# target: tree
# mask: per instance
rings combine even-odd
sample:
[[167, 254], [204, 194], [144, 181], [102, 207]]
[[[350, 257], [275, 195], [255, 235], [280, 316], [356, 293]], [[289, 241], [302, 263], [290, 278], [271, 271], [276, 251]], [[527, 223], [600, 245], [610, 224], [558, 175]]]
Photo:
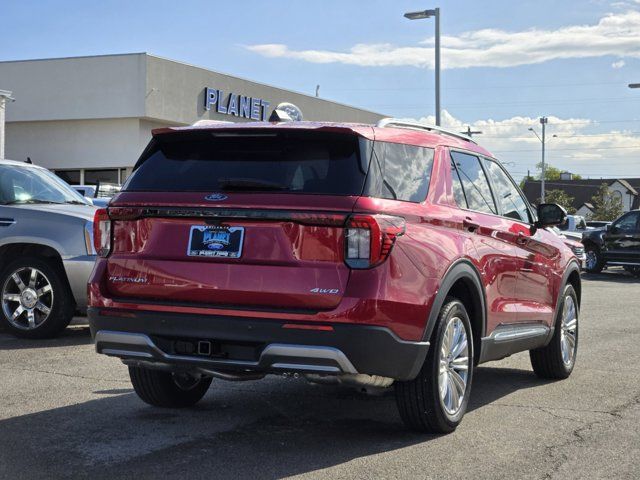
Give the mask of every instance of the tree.
[[[573, 207], [574, 197], [569, 195], [563, 190], [557, 189], [552, 190], [545, 190], [545, 203], [555, 203], [565, 208], [569, 214], [575, 214], [577, 208]], [[538, 199], [539, 204], [541, 199]]]
[[[557, 168], [550, 164], [546, 163], [545, 166], [545, 180], [550, 181], [556, 181], [560, 180], [563, 170]], [[539, 181], [541, 178], [542, 162], [540, 162], [535, 166], [540, 172], [537, 178]], [[581, 175], [576, 174], [572, 174], [573, 180], [578, 180], [582, 179]]]
[[526, 175], [521, 181], [519, 185], [521, 190], [524, 190], [524, 186], [526, 182], [535, 180], [535, 178], [534, 177], [530, 175]]
[[612, 195], [611, 191], [606, 183], [602, 183], [596, 194], [592, 198], [591, 202], [594, 206], [594, 212], [587, 217], [591, 220], [612, 221], [621, 216], [624, 210], [622, 200], [619, 196]]

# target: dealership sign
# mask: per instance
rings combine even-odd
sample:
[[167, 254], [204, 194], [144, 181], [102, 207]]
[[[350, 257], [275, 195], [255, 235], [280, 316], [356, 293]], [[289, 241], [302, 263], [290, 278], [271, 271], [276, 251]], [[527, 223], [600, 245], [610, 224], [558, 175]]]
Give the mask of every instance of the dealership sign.
[[226, 95], [222, 90], [206, 87], [204, 94], [204, 106], [207, 111], [214, 109], [217, 113], [235, 116], [260, 121], [266, 121], [268, 118], [268, 109], [271, 103], [263, 99], [250, 97], [233, 93]]

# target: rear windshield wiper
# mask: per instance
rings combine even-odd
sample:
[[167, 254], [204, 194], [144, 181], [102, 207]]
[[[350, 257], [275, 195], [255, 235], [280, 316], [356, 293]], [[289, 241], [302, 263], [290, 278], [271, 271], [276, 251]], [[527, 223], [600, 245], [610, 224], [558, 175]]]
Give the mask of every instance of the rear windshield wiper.
[[289, 190], [291, 189], [287, 186], [273, 182], [250, 179], [221, 179], [217, 182], [223, 190], [245, 190], [249, 191], [254, 190], [271, 190], [280, 191]]
[[83, 205], [87, 205], [87, 203], [77, 200], [70, 200], [65, 202], [66, 204]]

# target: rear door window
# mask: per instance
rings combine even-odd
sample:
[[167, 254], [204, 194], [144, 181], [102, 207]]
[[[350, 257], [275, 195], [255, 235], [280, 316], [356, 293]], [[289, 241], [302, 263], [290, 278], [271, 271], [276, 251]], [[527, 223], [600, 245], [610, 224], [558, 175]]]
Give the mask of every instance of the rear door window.
[[453, 160], [451, 162], [451, 169], [452, 189], [455, 201], [459, 208], [468, 208], [468, 206], [458, 171]]
[[465, 153], [452, 151], [451, 155], [460, 179], [469, 209], [480, 212], [497, 214], [497, 210], [486, 175], [478, 157]]
[[295, 131], [275, 132], [262, 131], [215, 131], [172, 133], [156, 137], [141, 157], [123, 189], [127, 191], [267, 191], [287, 193], [342, 195], [362, 195], [366, 173], [360, 158], [359, 140], [357, 136], [324, 132]]

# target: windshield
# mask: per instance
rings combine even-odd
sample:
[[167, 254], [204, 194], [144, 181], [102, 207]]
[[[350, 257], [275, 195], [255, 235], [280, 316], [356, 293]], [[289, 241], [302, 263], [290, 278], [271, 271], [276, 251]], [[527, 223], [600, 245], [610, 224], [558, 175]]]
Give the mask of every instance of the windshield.
[[14, 204], [45, 203], [53, 203], [60, 204], [67, 203], [88, 204], [85, 200], [65, 183], [52, 173], [45, 169], [12, 165], [0, 165], [0, 203], [5, 205]]
[[324, 132], [295, 131], [279, 132], [261, 132], [249, 131], [240, 133], [228, 132], [202, 132], [164, 135], [154, 139], [137, 164], [133, 173], [123, 187], [124, 191], [200, 191], [204, 192], [227, 191], [301, 193], [339, 195], [361, 195], [366, 175], [360, 160], [359, 140], [356, 136]]

